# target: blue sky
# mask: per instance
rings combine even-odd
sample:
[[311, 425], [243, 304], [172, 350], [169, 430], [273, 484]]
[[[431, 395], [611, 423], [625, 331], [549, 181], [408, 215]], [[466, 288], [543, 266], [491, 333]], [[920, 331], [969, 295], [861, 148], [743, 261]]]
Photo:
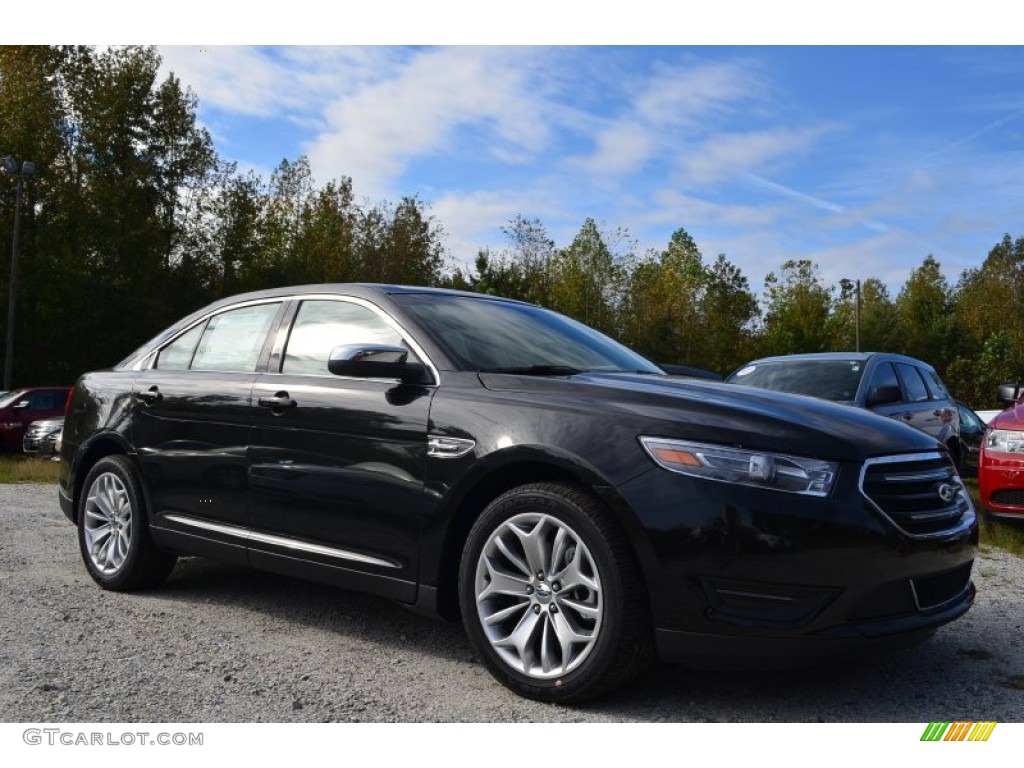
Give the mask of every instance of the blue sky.
[[708, 259], [724, 252], [759, 290], [766, 273], [792, 258], [812, 258], [830, 283], [845, 277], [881, 277], [895, 291], [927, 254], [935, 255], [952, 283], [963, 269], [978, 265], [1004, 233], [1024, 236], [1024, 47], [1003, 47], [503, 46], [410, 47], [405, 46], [160, 46], [165, 66], [198, 93], [201, 122], [211, 131], [219, 154], [267, 177], [280, 160], [307, 154], [318, 182], [349, 175], [359, 199], [375, 202], [416, 194], [442, 223], [453, 262], [470, 263], [480, 247], [503, 248], [502, 226], [516, 215], [540, 219], [558, 245], [567, 245], [588, 216], [609, 230], [625, 227], [641, 251], [664, 246], [673, 230], [685, 226]]

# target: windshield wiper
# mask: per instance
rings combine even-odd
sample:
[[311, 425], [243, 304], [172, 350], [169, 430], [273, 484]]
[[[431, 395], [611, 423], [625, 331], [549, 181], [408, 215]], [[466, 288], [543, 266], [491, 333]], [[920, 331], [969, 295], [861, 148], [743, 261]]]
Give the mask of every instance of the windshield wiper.
[[531, 366], [506, 367], [490, 368], [482, 368], [477, 371], [480, 373], [488, 373], [511, 374], [537, 376], [569, 376], [582, 373], [585, 371], [568, 366], [556, 365], [535, 365]]

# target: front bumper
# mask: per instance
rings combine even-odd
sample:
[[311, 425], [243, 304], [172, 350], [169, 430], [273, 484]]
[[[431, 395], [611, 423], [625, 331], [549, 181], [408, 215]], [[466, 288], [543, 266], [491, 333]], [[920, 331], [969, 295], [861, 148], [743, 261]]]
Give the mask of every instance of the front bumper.
[[1024, 520], [1024, 459], [1012, 454], [995, 454], [983, 452], [979, 470], [979, 493], [983, 507], [992, 516], [1000, 518]]
[[690, 478], [656, 469], [619, 488], [643, 529], [650, 557], [643, 563], [661, 658], [705, 665], [720, 661], [798, 662], [847, 655], [868, 649], [902, 647], [922, 641], [942, 625], [964, 614], [974, 602], [974, 588], [970, 577], [978, 536], [977, 519], [968, 502], [963, 520], [947, 534], [910, 537], [860, 494], [855, 466], [843, 469], [831, 498], [822, 499]]

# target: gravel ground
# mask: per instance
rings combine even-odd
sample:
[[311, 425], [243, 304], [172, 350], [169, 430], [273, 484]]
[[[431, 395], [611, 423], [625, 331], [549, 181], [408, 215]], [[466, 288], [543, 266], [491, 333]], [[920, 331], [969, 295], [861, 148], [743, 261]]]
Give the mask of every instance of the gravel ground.
[[495, 683], [476, 659], [460, 626], [417, 616], [387, 601], [196, 558], [182, 559], [164, 586], [153, 592], [128, 594], [104, 592], [91, 581], [80, 562], [74, 529], [59, 510], [55, 485], [0, 485], [0, 722], [326, 722], [378, 721], [477, 722], [613, 721], [724, 722], [923, 722], [954, 719], [1024, 721], [1024, 559], [997, 550], [982, 553], [975, 569], [979, 600], [965, 618], [943, 628], [923, 646], [876, 660], [791, 672], [695, 672], [672, 666], [659, 666], [634, 686], [585, 707], [558, 707], [520, 699]]

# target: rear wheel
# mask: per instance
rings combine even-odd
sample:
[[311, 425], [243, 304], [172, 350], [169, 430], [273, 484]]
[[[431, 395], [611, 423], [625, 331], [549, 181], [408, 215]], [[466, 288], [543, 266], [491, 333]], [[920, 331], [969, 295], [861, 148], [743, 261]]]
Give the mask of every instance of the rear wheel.
[[152, 587], [162, 582], [173, 568], [177, 558], [158, 549], [150, 537], [143, 494], [136, 469], [126, 456], [107, 456], [96, 463], [86, 477], [78, 513], [79, 544], [84, 563], [92, 578], [105, 589], [123, 591]]
[[469, 534], [460, 569], [460, 601], [467, 632], [489, 670], [500, 682], [521, 695], [545, 701], [575, 702], [593, 698], [632, 679], [648, 665], [653, 656], [649, 612], [638, 565], [631, 550], [605, 506], [582, 490], [561, 484], [543, 483], [514, 488], [490, 504]]

